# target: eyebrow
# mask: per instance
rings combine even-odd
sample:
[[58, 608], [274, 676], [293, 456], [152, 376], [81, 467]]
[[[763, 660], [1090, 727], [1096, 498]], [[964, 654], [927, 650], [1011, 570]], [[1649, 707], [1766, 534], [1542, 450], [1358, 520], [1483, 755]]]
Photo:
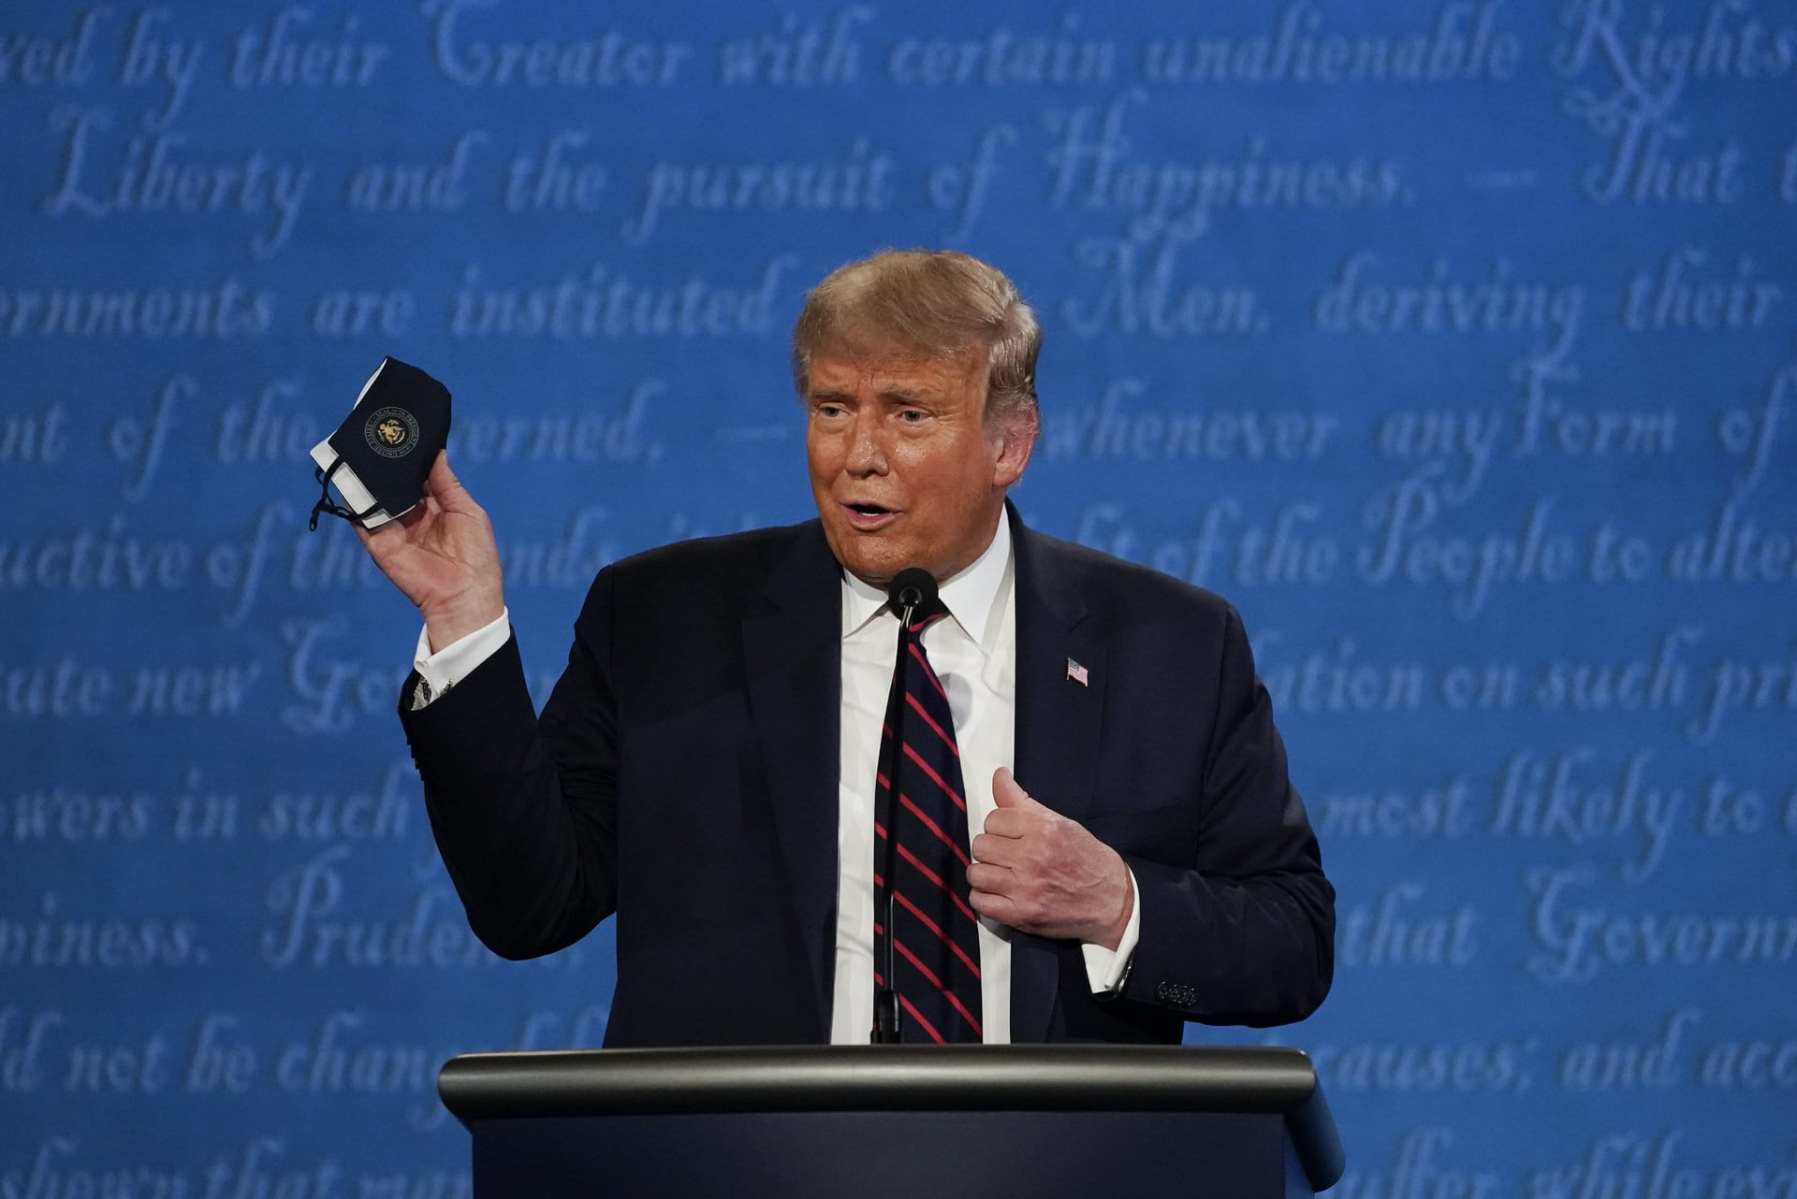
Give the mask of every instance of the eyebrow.
[[[897, 387], [882, 388], [875, 397], [885, 402], [930, 403], [939, 399], [939, 390], [928, 387], [913, 389]], [[813, 401], [842, 401], [855, 399], [854, 393], [832, 388], [818, 388], [809, 391], [809, 398]]]

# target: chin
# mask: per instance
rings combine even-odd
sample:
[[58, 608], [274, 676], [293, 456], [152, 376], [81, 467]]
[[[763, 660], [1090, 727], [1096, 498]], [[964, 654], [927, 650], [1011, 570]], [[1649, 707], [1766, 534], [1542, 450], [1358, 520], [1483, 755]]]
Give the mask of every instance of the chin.
[[845, 568], [864, 580], [878, 586], [884, 586], [900, 571], [916, 563], [898, 548], [877, 544], [876, 540], [850, 530], [845, 543], [847, 552], [837, 554]]
[[851, 556], [843, 560], [844, 567], [865, 582], [878, 587], [885, 587], [904, 566], [883, 560], [870, 560], [864, 556]]

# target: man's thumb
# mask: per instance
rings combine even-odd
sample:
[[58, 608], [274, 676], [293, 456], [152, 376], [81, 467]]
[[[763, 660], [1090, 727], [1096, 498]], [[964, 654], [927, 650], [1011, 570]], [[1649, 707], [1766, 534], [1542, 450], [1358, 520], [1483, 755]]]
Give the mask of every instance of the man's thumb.
[[1034, 802], [1027, 792], [1017, 783], [1009, 768], [1001, 767], [995, 771], [993, 782], [993, 795], [996, 806], [1001, 808], [1025, 806]]

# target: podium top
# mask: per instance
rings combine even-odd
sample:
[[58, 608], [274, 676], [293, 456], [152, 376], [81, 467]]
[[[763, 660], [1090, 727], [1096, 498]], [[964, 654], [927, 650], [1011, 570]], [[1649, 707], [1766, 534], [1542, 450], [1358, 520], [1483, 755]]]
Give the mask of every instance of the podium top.
[[1308, 1057], [1298, 1050], [1266, 1047], [1080, 1046], [842, 1046], [643, 1049], [465, 1054], [453, 1059], [439, 1073], [439, 1092], [447, 1108], [465, 1124], [493, 1119], [689, 1113], [902, 1110], [981, 1111], [1135, 1111], [1282, 1114], [1313, 1188], [1324, 1189], [1338, 1178], [1344, 1165], [1338, 1136]]

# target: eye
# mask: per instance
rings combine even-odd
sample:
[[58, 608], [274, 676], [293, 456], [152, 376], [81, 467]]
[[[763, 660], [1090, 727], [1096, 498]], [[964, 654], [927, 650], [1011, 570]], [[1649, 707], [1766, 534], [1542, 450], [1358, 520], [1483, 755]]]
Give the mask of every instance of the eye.
[[928, 418], [928, 413], [921, 409], [913, 408], [901, 409], [898, 419], [903, 423], [914, 425], [924, 423]]

